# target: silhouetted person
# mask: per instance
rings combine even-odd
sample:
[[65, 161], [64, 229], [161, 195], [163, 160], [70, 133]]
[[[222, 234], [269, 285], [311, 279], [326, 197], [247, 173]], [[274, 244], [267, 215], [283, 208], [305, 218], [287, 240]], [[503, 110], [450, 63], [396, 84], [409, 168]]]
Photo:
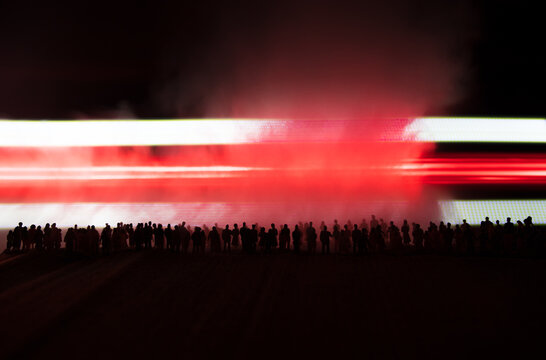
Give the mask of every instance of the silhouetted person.
[[309, 222], [309, 225], [306, 231], [307, 236], [308, 248], [308, 252], [313, 255], [316, 251], [316, 246], [317, 234], [312, 222]]
[[327, 229], [327, 225], [324, 225], [323, 229], [320, 234], [320, 239], [322, 247], [322, 254], [329, 254], [330, 252], [330, 238], [332, 235]]
[[165, 242], [164, 233], [162, 226], [162, 224], [157, 224], [157, 226], [154, 230], [154, 234], [155, 248], [158, 249], [163, 249], [164, 247]]
[[248, 243], [250, 253], [255, 253], [257, 248], [258, 238], [258, 231], [256, 228], [256, 224], [254, 224], [253, 223], [251, 231], [250, 229], [248, 235], [248, 239], [249, 245]]
[[339, 253], [340, 252], [341, 240], [341, 234], [340, 225], [339, 225], [337, 220], [334, 220], [334, 226], [332, 234], [334, 239], [334, 249], [335, 253]]
[[400, 234], [400, 231], [393, 221], [390, 221], [390, 225], [388, 229], [389, 239], [390, 248], [396, 253], [399, 253], [402, 249], [402, 238]]
[[415, 248], [419, 250], [423, 249], [424, 235], [424, 233], [419, 224], [415, 224], [412, 234], [413, 239]]
[[284, 225], [281, 230], [279, 236], [279, 240], [280, 248], [282, 251], [286, 250], [290, 250], [290, 229], [289, 229], [287, 224], [284, 224]]
[[109, 224], [107, 222], [101, 233], [101, 237], [100, 238], [102, 246], [102, 253], [106, 255], [110, 253], [111, 246], [111, 242], [112, 230]]
[[29, 251], [31, 248], [33, 243], [35, 230], [35, 226], [36, 225], [32, 224], [24, 236], [23, 241], [23, 251]]
[[7, 241], [6, 250], [7, 252], [11, 252], [12, 249], [14, 249], [14, 231], [10, 229], [7, 235]]
[[174, 252], [179, 253], [180, 251], [182, 240], [182, 233], [179, 225], [175, 225], [174, 227], [173, 234], [173, 240]]
[[258, 243], [262, 252], [264, 252], [267, 250], [266, 247], [268, 241], [267, 236], [267, 234], [264, 227], [261, 227], [258, 235], [259, 237], [259, 243]]
[[448, 222], [444, 233], [444, 241], [446, 250], [449, 252], [452, 250], [454, 234], [454, 231], [452, 227], [450, 222]]
[[231, 237], [232, 233], [230, 229], [228, 223], [223, 230], [222, 233], [222, 238], [224, 245], [223, 251], [226, 252], [226, 251], [230, 252], [231, 250]]
[[191, 237], [191, 233], [189, 229], [186, 227], [186, 223], [184, 222], [183, 221], [180, 227], [182, 245], [182, 249], [185, 254], [187, 254], [188, 253], [189, 245]]
[[240, 230], [241, 242], [243, 251], [249, 253], [250, 251], [250, 229], [246, 226], [246, 222], [243, 222], [242, 226]]
[[24, 237], [26, 232], [22, 222], [19, 222], [18, 226], [14, 228], [13, 233], [13, 238], [14, 236], [13, 243], [13, 249], [17, 251], [21, 250], [22, 241]]
[[349, 253], [350, 245], [351, 239], [350, 241], [351, 235], [351, 230], [349, 229], [347, 224], [345, 224], [342, 231], [341, 230], [340, 243], [340, 253]]
[[73, 228], [69, 228], [66, 233], [65, 236], [64, 240], [65, 244], [65, 249], [68, 254], [72, 253], [74, 250], [74, 246], [77, 240], [76, 237], [75, 229]]
[[60, 250], [62, 239], [62, 233], [61, 229], [56, 227], [56, 223], [53, 223], [51, 226], [51, 232], [53, 237], [53, 241], [54, 249], [58, 250], [59, 248]]
[[236, 248], [239, 246], [239, 241], [240, 231], [237, 223], [236, 223], [233, 225], [234, 227], [231, 234], [232, 236], [232, 246]]
[[277, 239], [278, 235], [278, 231], [275, 227], [275, 223], [274, 225], [272, 222], [271, 227], [268, 231], [269, 240], [270, 240], [272, 249], [273, 248], [276, 248], [278, 245], [278, 241]]
[[295, 225], [295, 228], [293, 232], [292, 233], [292, 239], [294, 250], [294, 252], [298, 254], [300, 253], [301, 241], [302, 234], [300, 230], [299, 229], [298, 225]]
[[409, 246], [410, 242], [411, 242], [409, 232], [410, 232], [410, 228], [408, 223], [406, 219], [404, 219], [403, 224], [401, 228], [402, 234], [403, 243], [406, 247]]
[[216, 252], [220, 252], [221, 250], [220, 239], [220, 235], [217, 230], [216, 226], [213, 226], [211, 231], [209, 232], [208, 236], [210, 247], [210, 251], [211, 253]]
[[99, 250], [100, 235], [98, 231], [96, 229], [94, 225], [92, 225], [89, 232], [90, 243], [91, 251], [94, 254], [98, 254]]
[[195, 227], [193, 233], [191, 234], [192, 246], [192, 252], [195, 254], [200, 252], [201, 248], [200, 244], [201, 238], [201, 228], [199, 227]]
[[171, 227], [171, 224], [168, 224], [164, 231], [164, 237], [165, 235], [167, 249], [172, 250], [173, 250], [174, 246], [173, 231]]
[[34, 242], [35, 242], [35, 246], [37, 250], [42, 250], [43, 248], [43, 237], [44, 235], [40, 225], [38, 225], [36, 230]]
[[472, 228], [469, 223], [467, 223], [466, 219], [463, 219], [463, 225], [462, 223], [461, 228], [463, 235], [463, 240], [466, 246], [466, 250], [468, 254], [473, 254], [475, 249], [474, 246], [474, 236]]
[[354, 228], [351, 235], [353, 244], [353, 254], [355, 255], [361, 251], [359, 251], [359, 247], [361, 244], [361, 240], [362, 234], [361, 230], [358, 229], [358, 225], [356, 224], [354, 224]]
[[365, 226], [361, 231], [362, 233], [360, 241], [361, 241], [361, 245], [359, 246], [359, 250], [361, 254], [364, 254], [368, 252], [369, 250], [369, 237], [368, 230]]
[[459, 224], [456, 224], [454, 231], [455, 246], [456, 252], [461, 255], [464, 251], [464, 243], [463, 232]]

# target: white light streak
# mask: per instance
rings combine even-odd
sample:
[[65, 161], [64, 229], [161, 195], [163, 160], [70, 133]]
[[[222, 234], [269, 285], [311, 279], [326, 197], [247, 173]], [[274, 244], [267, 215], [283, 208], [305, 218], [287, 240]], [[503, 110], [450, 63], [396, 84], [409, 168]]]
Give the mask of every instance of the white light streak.
[[546, 119], [517, 119], [495, 118], [417, 118], [410, 123], [404, 130], [403, 139], [424, 142], [489, 142], [546, 143]]
[[278, 134], [281, 138], [286, 121], [277, 120], [221, 119], [205, 119], [201, 120], [114, 120], [56, 121], [0, 120], [0, 147], [62, 147], [127, 146], [204, 145], [238, 144], [259, 142], [263, 137]]

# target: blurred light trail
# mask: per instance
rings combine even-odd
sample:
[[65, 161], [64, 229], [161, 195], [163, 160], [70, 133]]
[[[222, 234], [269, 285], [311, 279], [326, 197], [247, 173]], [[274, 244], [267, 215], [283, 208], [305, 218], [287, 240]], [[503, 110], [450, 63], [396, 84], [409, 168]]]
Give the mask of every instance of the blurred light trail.
[[354, 219], [374, 214], [395, 220], [411, 213], [417, 219], [438, 219], [448, 213], [440, 212], [438, 199], [450, 199], [450, 190], [463, 187], [467, 194], [476, 186], [500, 185], [497, 189], [517, 185], [546, 185], [546, 159], [539, 146], [518, 154], [518, 144], [511, 147], [512, 152], [454, 151], [446, 153], [433, 151], [437, 142], [481, 142], [546, 143], [546, 121], [542, 119], [417, 118], [377, 120], [272, 120], [262, 119], [26, 121], [0, 120], [0, 200], [11, 226], [16, 217], [28, 219], [35, 215], [53, 213], [70, 223], [91, 219], [113, 221], [116, 213], [122, 221], [143, 221], [146, 216], [156, 221], [175, 221], [180, 214], [197, 222], [254, 219], [265, 221], [270, 218], [288, 222], [309, 219], [349, 218]]
[[546, 119], [530, 119], [526, 118], [520, 119], [513, 118], [509, 119], [503, 118], [454, 118], [450, 117], [442, 118], [436, 118], [418, 118], [413, 120], [404, 130], [404, 137], [408, 140], [427, 142], [482, 142], [539, 143], [546, 143]]
[[216, 178], [238, 176], [242, 176], [242, 172], [266, 170], [265, 168], [257, 168], [226, 166], [112, 166], [92, 166], [88, 167], [0, 167], [0, 181], [23, 181], [46, 180], [54, 181], [65, 180], [118, 180], [123, 179], [127, 180], [146, 179], [172, 179], [195, 178]]

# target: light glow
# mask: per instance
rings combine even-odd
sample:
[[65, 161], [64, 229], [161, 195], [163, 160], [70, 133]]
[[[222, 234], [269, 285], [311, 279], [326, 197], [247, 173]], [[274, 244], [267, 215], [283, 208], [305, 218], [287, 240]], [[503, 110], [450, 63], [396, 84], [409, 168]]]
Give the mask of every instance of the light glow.
[[546, 200], [451, 200], [449, 201], [440, 201], [439, 205], [441, 212], [442, 219], [446, 222], [450, 222], [453, 224], [462, 223], [462, 219], [466, 219], [469, 224], [479, 224], [488, 216], [494, 223], [497, 219], [503, 224], [509, 216], [514, 224], [518, 220], [522, 221], [529, 216], [533, 218], [533, 223], [542, 225], [546, 224]]
[[522, 119], [490, 118], [447, 118], [432, 117], [428, 118], [416, 118], [404, 129], [404, 138], [409, 140], [427, 142], [479, 142], [546, 143], [546, 119]]

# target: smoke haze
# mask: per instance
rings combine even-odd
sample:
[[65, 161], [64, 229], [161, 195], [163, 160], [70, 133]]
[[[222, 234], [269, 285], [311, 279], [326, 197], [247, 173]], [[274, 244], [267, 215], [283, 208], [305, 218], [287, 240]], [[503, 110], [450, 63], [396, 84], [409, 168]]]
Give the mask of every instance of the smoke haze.
[[[190, 40], [177, 42], [165, 49], [165, 71], [158, 86], [158, 102], [165, 112], [181, 117], [195, 114], [205, 117], [226, 117], [303, 119], [318, 118], [323, 119], [418, 116], [428, 113], [440, 113], [444, 107], [457, 101], [461, 96], [460, 87], [468, 60], [466, 51], [469, 39], [474, 35], [468, 3], [433, 5], [427, 1], [381, 1], [374, 4], [357, 4], [335, 1], [276, 2], [268, 5], [251, 5], [224, 7], [211, 11], [216, 17], [205, 47], [193, 44]], [[194, 46], [198, 51], [187, 52]]]

